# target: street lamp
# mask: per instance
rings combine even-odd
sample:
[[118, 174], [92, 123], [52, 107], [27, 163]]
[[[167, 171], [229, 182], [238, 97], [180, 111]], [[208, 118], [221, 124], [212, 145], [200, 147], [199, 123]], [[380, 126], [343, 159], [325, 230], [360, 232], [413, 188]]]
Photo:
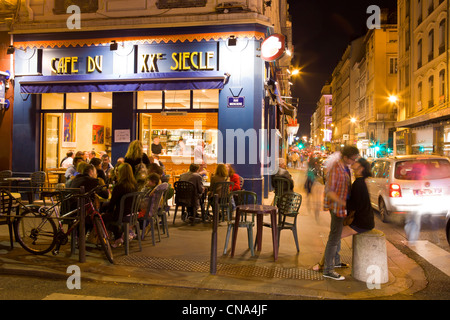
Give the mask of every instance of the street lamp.
[[352, 124], [356, 123], [357, 119], [353, 117], [350, 119], [351, 123], [354, 123]]
[[391, 103], [396, 103], [398, 101], [398, 97], [395, 95], [390, 95], [388, 99]]

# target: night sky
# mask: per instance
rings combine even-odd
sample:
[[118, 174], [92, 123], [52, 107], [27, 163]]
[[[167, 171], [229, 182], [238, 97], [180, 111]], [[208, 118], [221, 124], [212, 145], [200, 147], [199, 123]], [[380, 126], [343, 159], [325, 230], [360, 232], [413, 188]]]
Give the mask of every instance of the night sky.
[[391, 0], [288, 0], [293, 27], [293, 43], [295, 51], [292, 65], [301, 67], [301, 76], [295, 79], [292, 96], [299, 99], [298, 117], [300, 126], [298, 136], [310, 135], [310, 120], [319, 100], [322, 87], [329, 80], [334, 69], [350, 41], [367, 32], [366, 22], [370, 15], [365, 12], [370, 5], [377, 5], [381, 8], [396, 10], [397, 0]]

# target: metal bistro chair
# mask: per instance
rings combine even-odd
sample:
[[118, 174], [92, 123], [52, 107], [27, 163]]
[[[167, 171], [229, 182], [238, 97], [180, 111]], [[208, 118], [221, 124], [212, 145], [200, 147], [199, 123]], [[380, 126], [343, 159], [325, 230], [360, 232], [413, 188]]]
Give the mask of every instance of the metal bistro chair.
[[46, 181], [46, 173], [43, 171], [36, 171], [38, 172], [33, 172], [30, 177], [31, 177], [30, 185], [31, 189], [29, 193], [28, 192], [29, 203], [32, 204], [35, 199], [36, 195], [39, 195], [39, 199], [41, 196], [41, 194], [43, 190], [44, 185]]
[[[141, 239], [140, 230], [140, 225], [138, 219], [138, 215], [143, 194], [142, 192], [134, 192], [123, 195], [120, 202], [120, 211], [118, 219], [116, 223], [119, 226], [121, 226], [124, 234], [124, 240], [125, 254], [128, 255], [129, 253], [129, 233], [130, 227], [135, 226], [136, 228], [137, 239], [138, 239], [140, 251], [142, 251]], [[129, 211], [130, 213], [124, 218], [124, 213], [126, 208], [130, 208]]]
[[243, 177], [239, 176], [240, 184], [240, 189], [243, 190], [244, 182], [245, 181]]
[[291, 181], [288, 179], [284, 177], [280, 176], [274, 176], [272, 180], [272, 184], [274, 188], [274, 193], [275, 193], [272, 206], [277, 206], [277, 202], [285, 192], [289, 192], [290, 191], [290, 187]]
[[177, 213], [178, 207], [182, 206], [182, 216], [186, 209], [188, 218], [191, 214], [195, 221], [195, 209], [197, 197], [197, 192], [194, 184], [190, 182], [186, 181], [177, 181], [174, 183], [175, 195], [175, 210], [173, 222], [174, 225]]
[[[146, 229], [150, 224], [150, 229], [152, 237], [152, 242], [155, 246], [155, 234], [154, 227], [156, 223], [158, 233], [159, 241], [161, 241], [158, 217], [160, 216], [159, 212], [161, 209], [161, 204], [164, 194], [168, 187], [168, 183], [162, 183], [154, 188], [154, 189], [147, 194], [143, 196], [142, 201], [148, 201], [147, 208], [145, 215], [142, 219], [143, 224], [142, 229], [142, 240], [144, 240], [146, 235]], [[163, 216], [162, 220], [163, 222], [163, 228], [167, 228], [167, 218]]]
[[[257, 194], [251, 191], [239, 190], [240, 191], [235, 191], [231, 193], [231, 194], [234, 199], [236, 206], [240, 205], [249, 204], [257, 204]], [[254, 217], [253, 213], [251, 221], [248, 220], [247, 213], [246, 213], [241, 216], [241, 219], [239, 223], [239, 227], [243, 227], [247, 228], [248, 238], [248, 244], [251, 251], [251, 255], [254, 256], [253, 235]], [[224, 249], [224, 255], [226, 254], [230, 236], [230, 234], [234, 228], [235, 223], [234, 219], [231, 215], [228, 219], [228, 225]]]
[[13, 208], [17, 206], [15, 199], [9, 191], [5, 190], [0, 190], [0, 225], [8, 225], [9, 234], [10, 238], [10, 244], [11, 250], [13, 249], [14, 237], [14, 227], [13, 229], [14, 223], [13, 219], [11, 216], [11, 212]]
[[280, 237], [281, 231], [287, 229], [292, 231], [297, 250], [299, 253], [299, 247], [297, 231], [297, 219], [299, 211], [302, 201], [302, 197], [299, 193], [292, 192], [285, 193], [279, 198], [277, 203], [279, 220], [278, 223], [278, 245], [280, 245]]
[[2, 170], [4, 171], [0, 171], [0, 186], [10, 186], [10, 182], [4, 180], [5, 178], [9, 178], [12, 177], [12, 171], [10, 170]]
[[[211, 187], [212, 193], [215, 194], [217, 193], [219, 198], [219, 217], [222, 217], [222, 221], [225, 221], [225, 217], [229, 218], [231, 214], [232, 209], [231, 206], [231, 193], [230, 188], [235, 184], [232, 182], [215, 182]], [[211, 203], [211, 207], [215, 204]]]

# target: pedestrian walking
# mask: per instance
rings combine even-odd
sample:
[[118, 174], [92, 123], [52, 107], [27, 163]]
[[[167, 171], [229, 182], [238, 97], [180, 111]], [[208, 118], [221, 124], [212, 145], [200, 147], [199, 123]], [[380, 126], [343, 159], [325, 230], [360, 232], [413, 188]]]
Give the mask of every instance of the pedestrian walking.
[[330, 168], [325, 186], [324, 196], [324, 210], [329, 210], [331, 218], [330, 227], [330, 231], [324, 255], [324, 262], [323, 277], [330, 278], [336, 280], [344, 280], [345, 278], [334, 271], [334, 267], [341, 267], [346, 265], [341, 264], [340, 257], [341, 238], [343, 226], [343, 221], [346, 215], [346, 209], [347, 201], [350, 195], [351, 182], [351, 178], [349, 166], [353, 165], [359, 156], [359, 152], [357, 148], [353, 146], [347, 146], [343, 148], [340, 160], [335, 162], [333, 166]]

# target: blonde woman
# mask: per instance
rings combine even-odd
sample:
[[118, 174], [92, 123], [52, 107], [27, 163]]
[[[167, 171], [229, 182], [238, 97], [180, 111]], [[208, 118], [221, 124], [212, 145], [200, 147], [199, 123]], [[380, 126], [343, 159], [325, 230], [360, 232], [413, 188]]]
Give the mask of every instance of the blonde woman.
[[142, 162], [143, 163], [147, 166], [149, 166], [151, 162], [150, 161], [149, 157], [143, 151], [143, 146], [141, 141], [140, 140], [136, 140], [131, 142], [128, 148], [127, 152], [125, 156], [125, 162], [130, 164], [133, 169], [134, 170], [135, 170], [137, 165], [138, 165]]

